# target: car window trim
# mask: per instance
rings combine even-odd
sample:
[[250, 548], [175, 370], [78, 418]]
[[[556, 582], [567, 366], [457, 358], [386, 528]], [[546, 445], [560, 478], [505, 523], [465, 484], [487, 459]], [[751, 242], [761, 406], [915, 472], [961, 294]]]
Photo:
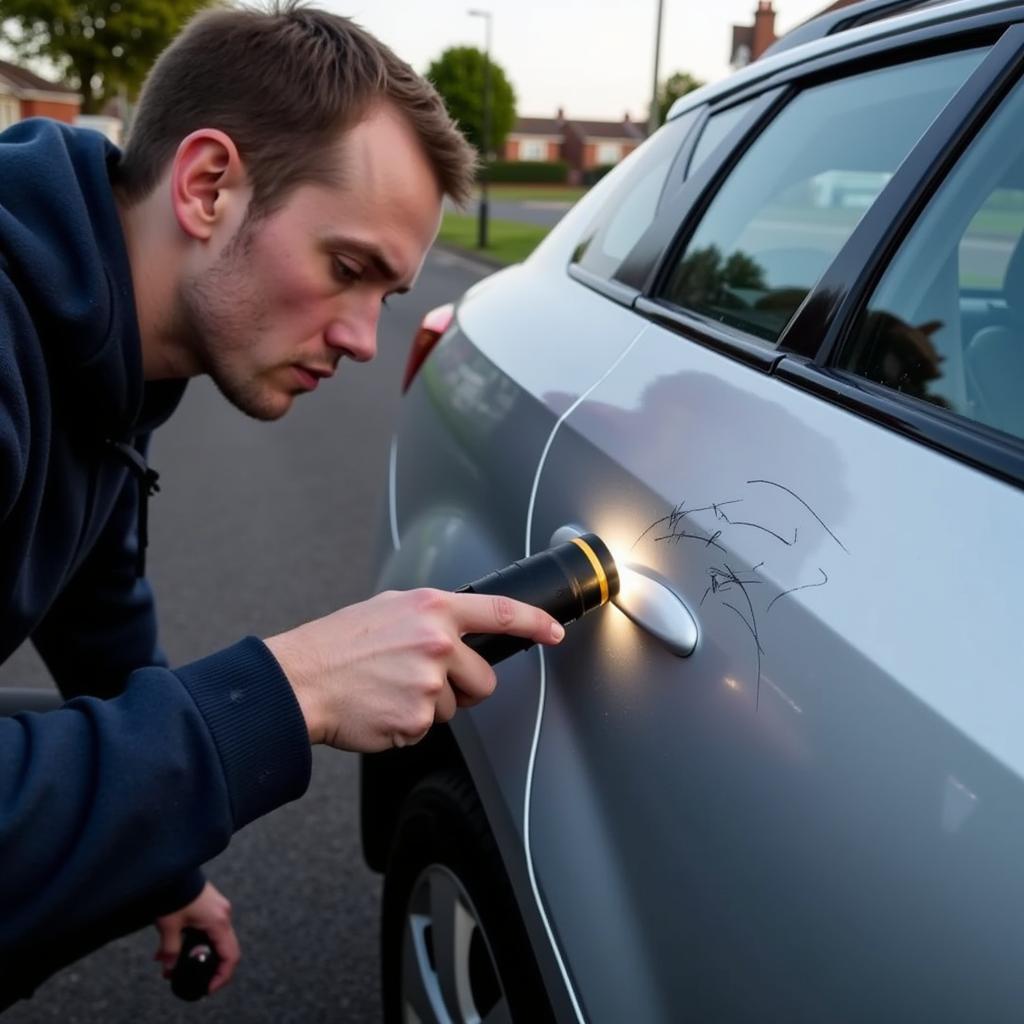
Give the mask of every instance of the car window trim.
[[[702, 138], [710, 120], [715, 117], [737, 107], [741, 107], [751, 102], [751, 98], [736, 100], [731, 97], [726, 101], [708, 105], [705, 109], [705, 115], [700, 121], [699, 130], [695, 130], [694, 136], [686, 160], [683, 172], [683, 181], [687, 180], [691, 175], [693, 169], [691, 165]], [[713, 158], [715, 154], [713, 150], [706, 159]], [[738, 127], [739, 121], [734, 127]]]
[[[698, 115], [681, 145], [671, 165], [656, 208], [656, 217], [660, 216], [666, 206], [686, 183], [693, 154], [710, 116], [710, 107], [706, 104], [696, 108], [691, 108], [679, 115], [679, 119], [695, 111]], [[673, 118], [668, 124], [672, 123], [678, 118]]]
[[774, 369], [776, 377], [1016, 486], [1024, 488], [1024, 442], [970, 418], [920, 401], [832, 365], [888, 266], [958, 162], [1014, 88], [1024, 80], [1024, 25], [1014, 24], [1007, 27], [986, 58], [948, 104], [909, 155], [886, 189], [867, 213], [787, 329], [779, 343], [785, 356]]
[[[819, 59], [806, 66], [787, 69], [774, 80], [761, 84], [762, 93], [739, 92], [709, 110], [709, 118], [726, 108], [754, 99], [763, 101], [754, 104], [748, 114], [681, 191], [673, 208], [662, 211], [656, 224], [639, 240], [635, 254], [631, 253], [616, 276], [635, 287], [646, 297], [654, 297], [674, 267], [679, 253], [683, 251], [702, 220], [705, 213], [743, 155], [772, 124], [793, 99], [809, 89], [850, 78], [878, 68], [887, 68], [923, 59], [931, 55], [960, 52], [988, 44], [995, 45], [1007, 30], [1005, 18], [994, 26], [988, 23], [977, 32], [958, 32], [920, 38], [914, 33], [886, 41], [888, 46], [866, 45], [853, 52], [840, 64]], [[641, 284], [629, 265], [635, 256], [638, 269], [645, 259], [649, 273]], [[669, 242], [673, 222], [678, 225], [674, 238]], [[662, 247], [652, 262], [652, 252], [660, 242]]]
[[[699, 128], [717, 113], [753, 99], [752, 108], [692, 177], [659, 210], [656, 218], [613, 277], [636, 292], [645, 309], [674, 265], [674, 258], [685, 246], [736, 164], [795, 96], [809, 88], [841, 80], [876, 69], [991, 44], [994, 50], [1004, 35], [1024, 19], [1024, 8], [983, 12], [941, 25], [939, 30], [933, 25], [876, 40], [868, 40], [841, 55], [831, 54], [785, 68], [771, 78], [724, 96], [709, 106]], [[815, 286], [776, 344], [783, 350], [783, 341], [814, 299], [823, 297]], [[695, 146], [700, 137], [696, 125], [687, 142]], [[746, 345], [736, 353], [744, 361], [748, 361]], [[973, 78], [950, 98], [949, 106]], [[992, 60], [990, 52], [975, 73]], [[754, 345], [753, 336], [741, 335]], [[879, 198], [892, 187], [891, 181]]]
[[[764, 126], [771, 123], [773, 113], [787, 101], [790, 89], [778, 88], [763, 93], [756, 98], [749, 111], [708, 157], [700, 169], [669, 199], [620, 266], [613, 279], [649, 297], [668, 253], [675, 251], [681, 238], [688, 237], [717, 192], [717, 188], [756, 140]], [[736, 105], [731, 102], [720, 108]]]
[[850, 372], [817, 365], [805, 358], [791, 353], [779, 353], [781, 358], [774, 370], [774, 376], [780, 380], [966, 464], [1019, 488], [1024, 488], [1024, 441], [952, 412], [900, 393]]
[[1017, 4], [1012, 7], [994, 9], [907, 30], [896, 34], [865, 40], [848, 49], [825, 54], [807, 61], [787, 66], [769, 77], [751, 83], [710, 102], [711, 116], [719, 109], [753, 98], [763, 91], [799, 82], [802, 89], [888, 66], [943, 53], [964, 50], [994, 42], [1009, 27], [1024, 20], [1024, 6]]
[[993, 44], [986, 57], [948, 102], [901, 164], [885, 188], [869, 208], [780, 336], [779, 349], [804, 357], [817, 365], [828, 365], [845, 340], [857, 316], [900, 246], [942, 183], [988, 119], [1024, 73], [1024, 24], [1010, 25]]
[[784, 355], [773, 345], [754, 340], [750, 335], [687, 309], [645, 296], [637, 295], [633, 303], [633, 308], [644, 317], [682, 335], [688, 340], [724, 354], [767, 373], [771, 373]]
[[[676, 150], [670, 161], [656, 201], [654, 219], [658, 217], [667, 196], [675, 192], [670, 186], [673, 174], [686, 167], [695, 144], [695, 135], [705, 122], [704, 112], [696, 108], [680, 115], [665, 124], [662, 130], [682, 135], [676, 144]], [[637, 289], [586, 268], [572, 255], [566, 265], [569, 276], [586, 286], [622, 305], [631, 306], [639, 293]], [[587, 236], [601, 220], [600, 215], [591, 219], [583, 235]], [[697, 113], [696, 118], [689, 118], [691, 113]]]
[[569, 276], [578, 282], [619, 304], [628, 307], [632, 307], [639, 294], [637, 290], [612, 279], [608, 278], [586, 269], [576, 263], [568, 263], [567, 268]]

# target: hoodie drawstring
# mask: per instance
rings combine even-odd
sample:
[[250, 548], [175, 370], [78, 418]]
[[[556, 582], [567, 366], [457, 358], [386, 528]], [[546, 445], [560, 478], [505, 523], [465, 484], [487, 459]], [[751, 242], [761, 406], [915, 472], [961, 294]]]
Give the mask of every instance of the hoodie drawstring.
[[123, 460], [137, 481], [139, 490], [136, 565], [136, 576], [141, 579], [145, 574], [145, 560], [148, 543], [148, 498], [161, 490], [158, 483], [159, 474], [149, 466], [139, 451], [130, 444], [108, 438], [106, 442]]

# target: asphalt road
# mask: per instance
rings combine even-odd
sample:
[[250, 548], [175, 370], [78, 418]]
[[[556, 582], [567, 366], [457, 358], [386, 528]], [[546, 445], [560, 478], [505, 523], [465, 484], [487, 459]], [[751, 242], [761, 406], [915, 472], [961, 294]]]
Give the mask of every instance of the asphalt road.
[[537, 200], [519, 201], [493, 201], [489, 201], [489, 214], [495, 218], [552, 227], [557, 224], [574, 203], [569, 202]]
[[[489, 214], [491, 218], [551, 227], [558, 223], [575, 203], [555, 200], [528, 200], [518, 201], [495, 199], [489, 199]], [[478, 214], [478, 201], [474, 198], [462, 213], [474, 216]], [[449, 202], [445, 209], [454, 212], [457, 208]]]
[[[150, 577], [156, 587], [164, 647], [177, 665], [227, 645], [246, 634], [267, 635], [365, 597], [372, 593], [372, 554], [382, 519], [387, 448], [398, 403], [401, 375], [415, 328], [425, 310], [456, 297], [485, 273], [485, 268], [444, 252], [433, 253], [413, 293], [390, 301], [381, 321], [379, 356], [368, 367], [343, 363], [338, 376], [298, 402], [286, 419], [272, 425], [252, 422], [231, 408], [205, 379], [192, 382], [175, 417], [155, 436], [151, 461], [161, 475], [162, 492], [151, 502]], [[304, 798], [248, 826], [208, 868], [208, 875], [232, 902], [244, 958], [232, 986], [206, 1002], [183, 1005], [172, 996], [151, 958], [156, 948], [155, 930], [148, 930], [119, 941], [62, 973], [4, 1016], [5, 1024], [104, 1022], [275, 1022], [376, 1022], [380, 1016], [377, 924], [379, 881], [362, 863], [358, 834], [357, 757], [317, 748], [311, 786]], [[0, 671], [0, 685], [48, 685], [44, 669], [31, 648], [22, 648]]]

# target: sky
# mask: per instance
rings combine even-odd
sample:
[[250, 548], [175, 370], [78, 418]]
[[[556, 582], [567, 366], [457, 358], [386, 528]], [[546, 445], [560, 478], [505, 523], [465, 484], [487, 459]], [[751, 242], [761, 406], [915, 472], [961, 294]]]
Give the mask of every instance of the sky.
[[[568, 117], [619, 121], [627, 111], [634, 120], [646, 121], [652, 89], [657, 0], [316, 0], [317, 5], [354, 18], [421, 73], [450, 45], [484, 45], [485, 20], [468, 14], [470, 8], [489, 10], [492, 15], [492, 57], [504, 70], [516, 91], [519, 116], [554, 116], [560, 106]], [[660, 79], [680, 69], [707, 83], [728, 75], [732, 24], [752, 24], [758, 0], [664, 0]], [[781, 34], [826, 7], [829, 0], [774, 0], [776, 33]]]

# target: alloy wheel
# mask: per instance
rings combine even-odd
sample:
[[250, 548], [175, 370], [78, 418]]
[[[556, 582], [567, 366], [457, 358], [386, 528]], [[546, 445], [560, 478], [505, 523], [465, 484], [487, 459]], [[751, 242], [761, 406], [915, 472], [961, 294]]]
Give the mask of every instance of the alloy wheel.
[[430, 864], [421, 872], [412, 888], [404, 924], [402, 943], [402, 1011], [405, 1024], [511, 1024], [512, 1019], [490, 946], [472, 901], [458, 877], [444, 865]]

